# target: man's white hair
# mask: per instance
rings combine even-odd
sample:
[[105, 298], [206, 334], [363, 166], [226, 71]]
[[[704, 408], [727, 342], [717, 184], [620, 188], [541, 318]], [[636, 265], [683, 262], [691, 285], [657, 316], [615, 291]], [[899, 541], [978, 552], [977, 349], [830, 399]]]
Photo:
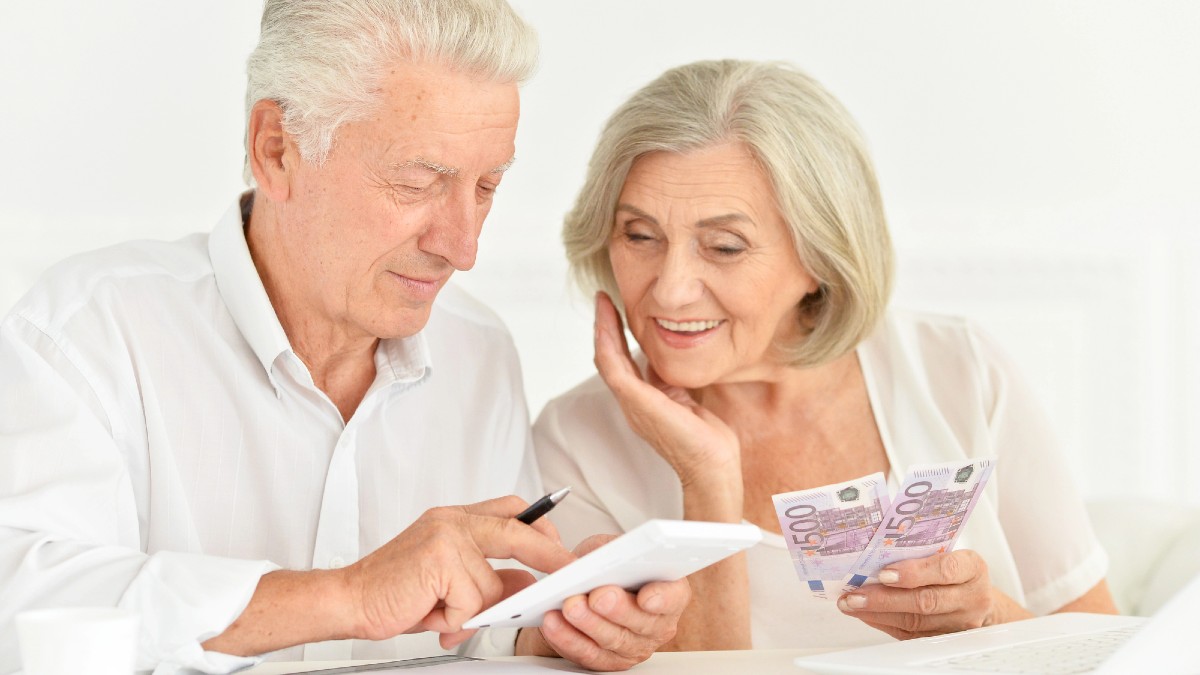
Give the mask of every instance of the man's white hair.
[[396, 60], [440, 64], [494, 81], [522, 83], [532, 75], [537, 63], [537, 35], [504, 0], [266, 0], [259, 41], [247, 64], [246, 119], [247, 158], [243, 174], [247, 185], [255, 185], [249, 162], [249, 114], [256, 102], [266, 99], [278, 102], [283, 112], [283, 128], [296, 139], [303, 159], [318, 165], [325, 162], [340, 124], [365, 118], [377, 105], [380, 80]]

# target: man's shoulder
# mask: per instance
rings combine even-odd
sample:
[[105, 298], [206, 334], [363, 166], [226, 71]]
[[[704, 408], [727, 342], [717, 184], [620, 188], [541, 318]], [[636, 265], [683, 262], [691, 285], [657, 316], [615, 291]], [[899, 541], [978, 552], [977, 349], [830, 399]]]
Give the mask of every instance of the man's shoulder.
[[144, 240], [126, 242], [68, 257], [49, 268], [26, 294], [12, 309], [12, 313], [43, 327], [67, 321], [81, 309], [96, 303], [135, 303], [139, 291], [165, 292], [174, 284], [192, 284], [213, 274], [207, 250], [208, 234], [197, 233], [172, 242]]

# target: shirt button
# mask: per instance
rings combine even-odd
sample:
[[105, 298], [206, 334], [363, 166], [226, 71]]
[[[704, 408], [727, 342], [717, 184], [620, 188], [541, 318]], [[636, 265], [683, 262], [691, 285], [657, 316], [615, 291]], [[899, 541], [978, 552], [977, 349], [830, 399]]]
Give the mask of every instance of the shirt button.
[[333, 556], [329, 561], [328, 565], [329, 569], [338, 569], [344, 567], [346, 563], [342, 557], [338, 556]]

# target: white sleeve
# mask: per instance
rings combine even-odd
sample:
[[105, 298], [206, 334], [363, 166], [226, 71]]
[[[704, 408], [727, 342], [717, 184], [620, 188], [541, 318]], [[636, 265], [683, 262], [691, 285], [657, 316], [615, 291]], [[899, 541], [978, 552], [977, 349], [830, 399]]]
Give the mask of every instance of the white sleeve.
[[142, 618], [137, 667], [167, 674], [185, 666], [207, 673], [229, 673], [259, 660], [203, 651], [199, 643], [222, 632], [245, 609], [261, 576], [277, 567], [271, 563], [167, 552], [148, 554], [143, 549], [140, 518], [135, 502], [130, 471], [112, 435], [112, 421], [106, 416], [101, 398], [74, 362], [39, 328], [15, 315], [0, 323], [0, 673], [19, 668], [13, 617], [24, 609], [58, 606], [116, 606], [136, 610]]
[[989, 337], [971, 328], [972, 345], [986, 373], [985, 398], [991, 396], [988, 422], [991, 445], [998, 459], [996, 474], [999, 518], [1020, 576], [1028, 610], [1039, 615], [1052, 612], [1077, 599], [1103, 579], [1107, 570], [1107, 556], [1095, 536], [1069, 466], [1062, 455], [1060, 445], [1035, 395], [1008, 358]]

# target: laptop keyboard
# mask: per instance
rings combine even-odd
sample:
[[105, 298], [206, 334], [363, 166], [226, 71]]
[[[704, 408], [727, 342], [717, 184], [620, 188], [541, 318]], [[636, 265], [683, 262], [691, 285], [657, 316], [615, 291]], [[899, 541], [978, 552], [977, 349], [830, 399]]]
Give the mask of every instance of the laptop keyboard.
[[1008, 646], [930, 662], [922, 665], [934, 668], [948, 668], [981, 672], [1024, 673], [1054, 675], [1064, 675], [1089, 672], [1095, 669], [1138, 630], [1140, 625], [1100, 632], [1052, 639]]

